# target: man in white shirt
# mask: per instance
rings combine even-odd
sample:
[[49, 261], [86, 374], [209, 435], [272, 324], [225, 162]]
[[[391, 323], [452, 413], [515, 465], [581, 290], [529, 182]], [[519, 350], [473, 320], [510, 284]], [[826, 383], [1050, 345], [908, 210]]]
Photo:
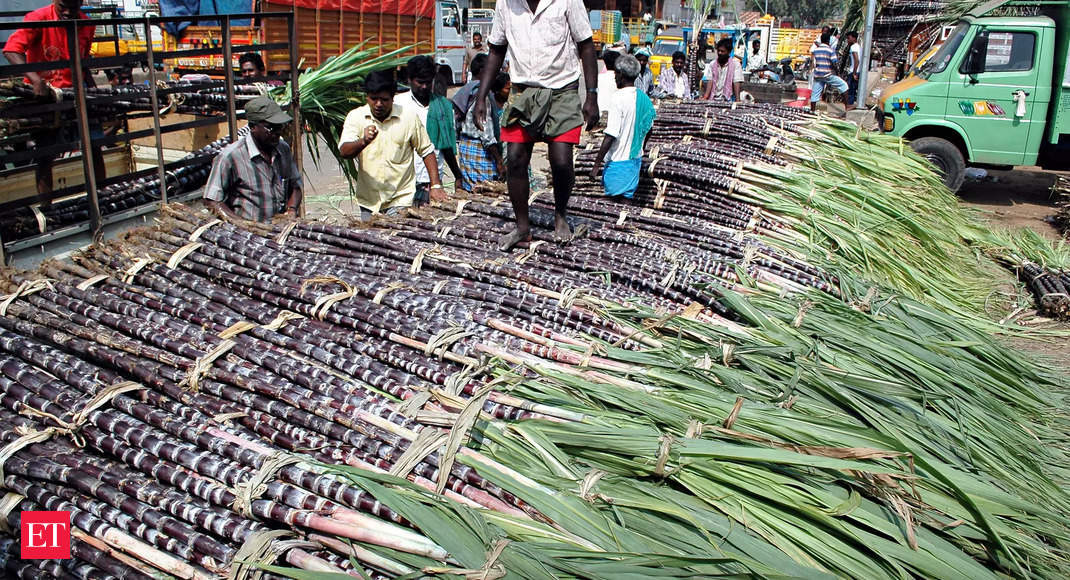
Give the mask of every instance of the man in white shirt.
[[[452, 102], [439, 95], [434, 94], [432, 90], [436, 66], [428, 55], [420, 55], [411, 59], [406, 65], [410, 91], [394, 95], [393, 102], [404, 109], [415, 113], [429, 135], [434, 146], [439, 173], [439, 184], [443, 181], [445, 164], [449, 166], [457, 186], [461, 175], [456, 156], [456, 131], [454, 123]], [[416, 193], [413, 206], [420, 207], [431, 201], [429, 188], [432, 181], [422, 159], [413, 158], [416, 177]], [[429, 113], [432, 109], [436, 112], [429, 121]]]
[[471, 43], [465, 49], [465, 55], [463, 63], [462, 76], [462, 80], [466, 83], [472, 80], [469, 76], [470, 67], [471, 63], [478, 54], [487, 54], [487, 48], [484, 44], [482, 35], [479, 31], [475, 31], [472, 35]]
[[728, 38], [722, 38], [716, 45], [717, 58], [706, 66], [706, 76], [709, 80], [703, 98], [705, 100], [727, 100], [731, 101], [738, 100], [743, 78], [742, 66], [737, 59], [732, 57], [732, 41]]
[[849, 45], [849, 56], [847, 80], [848, 88], [846, 96], [846, 110], [853, 110], [856, 106], [858, 95], [857, 96], [859, 82], [860, 66], [862, 55], [861, 46], [858, 42], [858, 34], [854, 31], [850, 31], [846, 33], [845, 37]]
[[[483, 73], [474, 113], [477, 126], [482, 127], [488, 95], [494, 78], [498, 73], [507, 54], [511, 63], [512, 94], [501, 115], [501, 141], [508, 143], [507, 180], [509, 194], [516, 220], [516, 229], [502, 238], [499, 246], [504, 252], [531, 239], [531, 225], [528, 212], [530, 158], [535, 141], [547, 142], [555, 199], [555, 240], [563, 243], [571, 240], [573, 233], [567, 221], [567, 206], [574, 182], [573, 148], [578, 142], [584, 123], [590, 130], [598, 121], [596, 56], [588, 13], [581, 0], [497, 0], [491, 33], [488, 37], [490, 56]], [[587, 96], [581, 105], [578, 83], [582, 71]]]
[[748, 55], [746, 69], [748, 72], [752, 72], [764, 66], [766, 62], [761, 55], [761, 39], [754, 39], [752, 42], [752, 53]]
[[658, 82], [653, 97], [658, 98], [674, 98], [688, 100], [692, 98], [690, 87], [690, 80], [684, 69], [686, 57], [683, 51], [675, 51], [672, 56], [671, 66], [662, 68], [658, 78]]
[[610, 103], [617, 88], [615, 68], [615, 62], [622, 54], [610, 49], [606, 49], [603, 54], [602, 59], [605, 68], [605, 72], [600, 72], [598, 76], [598, 94], [597, 98], [599, 111], [601, 115], [609, 110]]
[[603, 140], [590, 173], [592, 179], [596, 179], [604, 159], [609, 156], [603, 174], [603, 185], [607, 196], [620, 196], [626, 199], [632, 199], [639, 184], [644, 142], [652, 126], [656, 112], [648, 96], [636, 88], [635, 81], [642, 70], [638, 60], [628, 54], [617, 59], [615, 76], [618, 89], [613, 96]]

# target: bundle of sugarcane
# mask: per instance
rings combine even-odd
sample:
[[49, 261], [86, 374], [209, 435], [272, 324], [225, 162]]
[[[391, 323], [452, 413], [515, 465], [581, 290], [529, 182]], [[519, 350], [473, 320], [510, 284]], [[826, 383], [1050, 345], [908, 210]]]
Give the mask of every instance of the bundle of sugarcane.
[[39, 116], [28, 116], [30, 117], [12, 118], [6, 118], [0, 119], [0, 138], [8, 138], [31, 132], [54, 127], [54, 119], [47, 118]]
[[[953, 318], [905, 299], [870, 296], [854, 304], [820, 291], [789, 299], [751, 289], [742, 270], [721, 278], [701, 261], [670, 268], [656, 259], [670, 248], [702, 248], [664, 220], [624, 237], [615, 216], [583, 218], [591, 234], [565, 249], [544, 244], [504, 259], [493, 250], [501, 205], [474, 201], [418, 219], [400, 219], [367, 231], [311, 222], [245, 230], [178, 211], [167, 224], [80, 258], [81, 266], [54, 263], [41, 269], [51, 286], [15, 276], [1, 326], [0, 349], [10, 358], [0, 404], [33, 418], [11, 416], [6, 425], [54, 429], [51, 440], [17, 451], [5, 464], [6, 484], [31, 501], [72, 510], [90, 538], [111, 533], [113, 558], [147, 545], [201, 570], [226, 567], [253, 536], [225, 530], [253, 528], [249, 509], [268, 530], [293, 525], [311, 544], [288, 550], [286, 562], [309, 569], [351, 569], [350, 556], [375, 575], [396, 576], [422, 570], [510, 571], [524, 577], [650, 575], [750, 574], [987, 577], [992, 569], [1015, 573], [1025, 560], [1039, 576], [1056, 576], [1066, 498], [1064, 451], [1033, 439], [1065, 439], [1065, 427], [1048, 422], [1051, 401], [1045, 377]], [[356, 512], [415, 528], [416, 532], [355, 535]], [[74, 466], [54, 444], [77, 434], [91, 459]], [[185, 491], [233, 528], [174, 502]], [[300, 452], [305, 462], [264, 468], [267, 459]], [[99, 392], [126, 379], [141, 383], [108, 399]], [[326, 488], [327, 482], [357, 486], [362, 496]], [[266, 490], [245, 501], [249, 481], [262, 482]], [[267, 562], [291, 546], [282, 544], [259, 559]], [[84, 414], [90, 395], [104, 404]], [[445, 492], [447, 504], [426, 488]]]
[[[978, 315], [989, 301], [992, 262], [978, 261], [970, 244], [987, 234], [937, 181], [927, 163], [894, 138], [861, 132], [854, 125], [816, 118], [792, 108], [776, 105], [745, 106], [725, 102], [662, 103], [650, 137], [639, 187], [639, 201], [674, 218], [703, 218], [710, 212], [722, 226], [744, 233], [754, 233], [781, 251], [808, 256], [808, 261], [834, 274], [849, 270], [950, 311]], [[601, 184], [580, 176], [576, 189], [586, 195], [601, 196]], [[589, 167], [594, 151], [585, 151], [576, 160], [582, 174]], [[865, 294], [864, 288], [840, 289], [849, 294]], [[988, 324], [987, 318], [979, 317], [978, 324]]]
[[689, 40], [686, 50], [685, 71], [688, 77], [690, 94], [697, 95], [701, 92], [701, 81], [705, 64], [703, 59], [708, 50], [706, 34], [701, 32], [707, 19], [712, 15], [716, 4], [715, 0], [688, 0], [687, 4], [690, 11], [692, 37]]
[[1027, 261], [1022, 266], [1021, 277], [1025, 279], [1034, 295], [1040, 312], [1045, 315], [1057, 319], [1070, 320], [1070, 271], [1045, 268], [1032, 262]]
[[[1015, 232], [989, 231], [978, 238], [976, 243], [985, 253], [1015, 272], [1019, 280], [1033, 296], [1038, 312], [1047, 317], [1064, 320], [1070, 319], [1070, 249], [1064, 241], [1053, 243], [1030, 228]], [[1016, 312], [1026, 309], [1020, 306]]]
[[[58, 201], [46, 207], [36, 206], [19, 208], [0, 215], [0, 233], [5, 241], [19, 240], [87, 221], [89, 217], [88, 199], [85, 193]], [[159, 200], [161, 190], [159, 177], [154, 174], [107, 185], [98, 189], [98, 204], [103, 217]], [[211, 143], [183, 157], [183, 161], [195, 161], [166, 173], [169, 194], [176, 195], [194, 190], [206, 183], [213, 159], [230, 141], [229, 137]], [[248, 129], [242, 128], [238, 133], [240, 138]]]

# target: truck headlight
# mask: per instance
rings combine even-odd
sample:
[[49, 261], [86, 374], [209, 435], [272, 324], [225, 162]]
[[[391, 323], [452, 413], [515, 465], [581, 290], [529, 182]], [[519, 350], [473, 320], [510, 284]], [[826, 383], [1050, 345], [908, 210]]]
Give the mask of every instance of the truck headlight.
[[894, 130], [895, 120], [893, 115], [889, 114], [883, 114], [882, 129], [885, 132], [890, 132]]

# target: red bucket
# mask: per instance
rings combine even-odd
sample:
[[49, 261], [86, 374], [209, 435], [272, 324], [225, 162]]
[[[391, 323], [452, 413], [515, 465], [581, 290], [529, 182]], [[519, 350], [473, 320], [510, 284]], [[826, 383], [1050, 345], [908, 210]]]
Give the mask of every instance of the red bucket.
[[797, 108], [808, 108], [809, 104], [808, 100], [796, 100], [785, 103], [786, 106]]
[[810, 100], [813, 91], [809, 88], [803, 87], [797, 87], [796, 92], [797, 98], [801, 100], [808, 101]]

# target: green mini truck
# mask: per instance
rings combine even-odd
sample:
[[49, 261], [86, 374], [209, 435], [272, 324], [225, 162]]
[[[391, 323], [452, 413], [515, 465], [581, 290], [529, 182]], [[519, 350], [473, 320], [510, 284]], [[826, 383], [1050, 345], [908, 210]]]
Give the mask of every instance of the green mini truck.
[[886, 89], [879, 100], [877, 118], [881, 131], [906, 138], [914, 149], [928, 158], [941, 172], [948, 187], [954, 192], [962, 185], [967, 165], [1003, 168], [1034, 164], [1047, 168], [1065, 168], [1070, 160], [1070, 61], [1067, 54], [1070, 41], [1070, 0], [1009, 1], [993, 0], [976, 7], [960, 20], [942, 45], [909, 76]]

